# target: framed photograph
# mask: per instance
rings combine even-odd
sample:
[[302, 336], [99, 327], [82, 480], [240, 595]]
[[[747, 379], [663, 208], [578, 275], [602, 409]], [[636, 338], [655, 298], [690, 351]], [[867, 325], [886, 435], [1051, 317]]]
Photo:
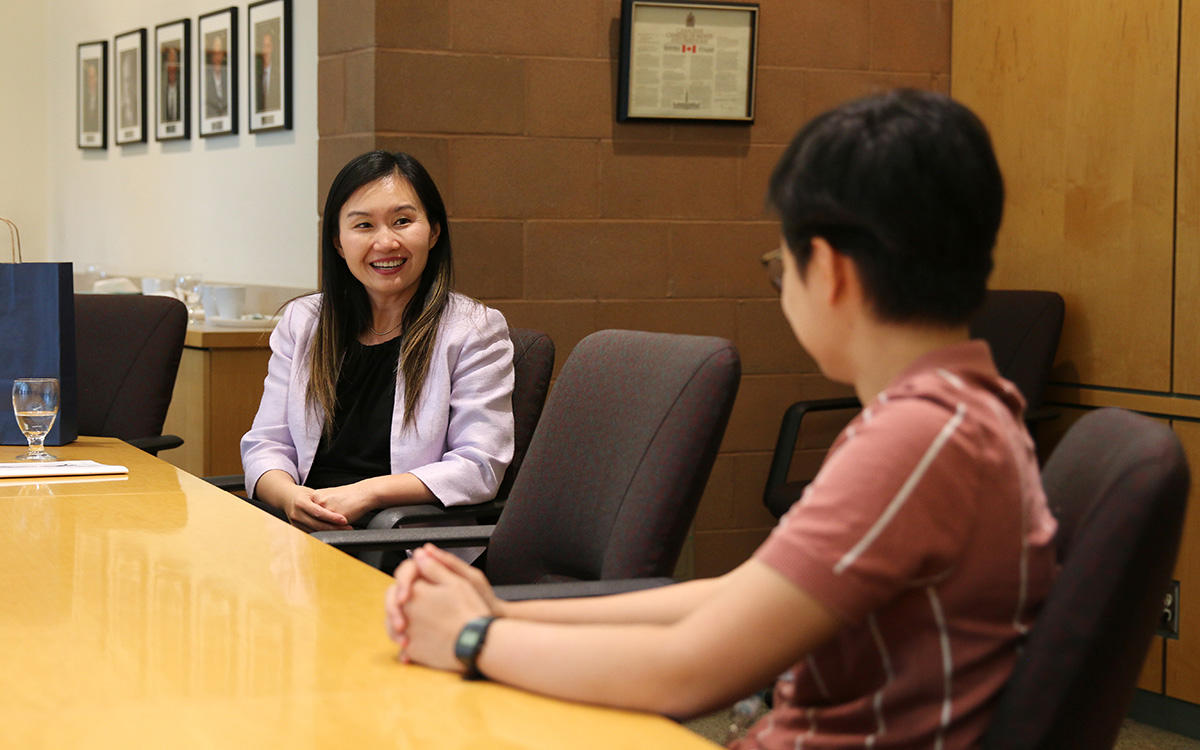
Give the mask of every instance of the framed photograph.
[[145, 51], [147, 31], [143, 28], [117, 36], [114, 45], [114, 72], [115, 144], [122, 145], [146, 142], [146, 62]]
[[156, 139], [162, 141], [190, 138], [190, 18], [177, 21], [155, 27], [156, 113]]
[[292, 128], [291, 17], [291, 0], [264, 0], [248, 5], [248, 38], [250, 53], [249, 78], [250, 132]]
[[238, 133], [238, 7], [231, 7], [200, 16], [198, 26], [199, 61], [201, 82], [199, 89], [199, 133], [201, 137], [234, 134]]
[[753, 122], [754, 102], [759, 8], [757, 4], [692, 1], [622, 0], [618, 104], [617, 121], [637, 119], [678, 119]]
[[105, 149], [107, 145], [107, 40], [78, 44], [77, 49], [77, 144], [79, 148], [92, 149]]

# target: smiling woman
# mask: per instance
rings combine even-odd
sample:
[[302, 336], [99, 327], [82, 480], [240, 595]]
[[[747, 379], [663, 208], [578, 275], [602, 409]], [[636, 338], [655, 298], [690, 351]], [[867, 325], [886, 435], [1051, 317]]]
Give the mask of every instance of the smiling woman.
[[308, 531], [347, 528], [373, 509], [437, 500], [448, 506], [491, 500], [513, 455], [512, 349], [503, 315], [452, 291], [452, 253], [445, 207], [437, 187], [421, 164], [407, 154], [378, 151], [359, 156], [344, 167], [330, 188], [323, 216], [321, 292], [290, 302], [271, 338], [272, 353], [262, 401], [251, 430], [241, 440], [248, 496], [284, 513], [293, 524]]
[[440, 224], [431, 224], [421, 207], [421, 203], [408, 180], [397, 174], [392, 174], [359, 188], [347, 201], [340, 212], [339, 235], [333, 242], [350, 272], [365, 288], [372, 310], [372, 321], [367, 330], [380, 342], [401, 327], [403, 313], [416, 291], [432, 247], [436, 245], [440, 235]]

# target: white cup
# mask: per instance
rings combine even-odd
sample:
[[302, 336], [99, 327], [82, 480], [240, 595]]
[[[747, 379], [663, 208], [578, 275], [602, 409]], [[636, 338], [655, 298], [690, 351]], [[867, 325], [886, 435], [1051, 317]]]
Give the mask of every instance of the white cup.
[[145, 277], [141, 279], [142, 291], [144, 295], [151, 295], [161, 292], [173, 290], [173, 282], [165, 279], [152, 277]]
[[241, 318], [245, 304], [246, 290], [245, 286], [218, 286], [213, 290], [218, 316], [223, 319], [236, 320]]
[[219, 316], [215, 293], [215, 290], [220, 286], [215, 284], [203, 284], [200, 289], [200, 298], [202, 307], [204, 311], [206, 320], [211, 320]]

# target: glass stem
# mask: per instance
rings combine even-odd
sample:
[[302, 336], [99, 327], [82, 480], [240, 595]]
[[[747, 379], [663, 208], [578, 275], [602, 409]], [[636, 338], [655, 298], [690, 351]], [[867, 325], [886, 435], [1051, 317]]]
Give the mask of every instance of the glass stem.
[[29, 453], [39, 455], [45, 453], [44, 444], [46, 437], [46, 433], [39, 436], [26, 436], [29, 444]]

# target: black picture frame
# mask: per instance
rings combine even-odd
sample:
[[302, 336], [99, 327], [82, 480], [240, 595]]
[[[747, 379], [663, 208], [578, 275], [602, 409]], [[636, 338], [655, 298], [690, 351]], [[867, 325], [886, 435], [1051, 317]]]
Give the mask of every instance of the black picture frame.
[[759, 9], [758, 3], [716, 2], [701, 0], [622, 0], [617, 109], [617, 120], [676, 120], [752, 123], [754, 119]]
[[238, 21], [238, 8], [233, 6], [199, 16], [197, 27], [198, 110], [199, 137], [230, 135], [238, 133], [239, 93], [238, 62], [239, 58]]
[[77, 146], [81, 149], [107, 149], [107, 74], [108, 44], [107, 39], [77, 44]]
[[147, 142], [146, 111], [146, 46], [147, 32], [146, 27], [115, 36], [113, 56], [114, 94], [114, 143], [121, 146]]
[[247, 14], [248, 80], [249, 132], [255, 133], [280, 129], [292, 129], [292, 65], [291, 0], [261, 0], [249, 5]]
[[191, 21], [187, 18], [155, 26], [154, 66], [155, 70], [155, 138], [160, 141], [181, 140], [190, 138], [191, 66]]

